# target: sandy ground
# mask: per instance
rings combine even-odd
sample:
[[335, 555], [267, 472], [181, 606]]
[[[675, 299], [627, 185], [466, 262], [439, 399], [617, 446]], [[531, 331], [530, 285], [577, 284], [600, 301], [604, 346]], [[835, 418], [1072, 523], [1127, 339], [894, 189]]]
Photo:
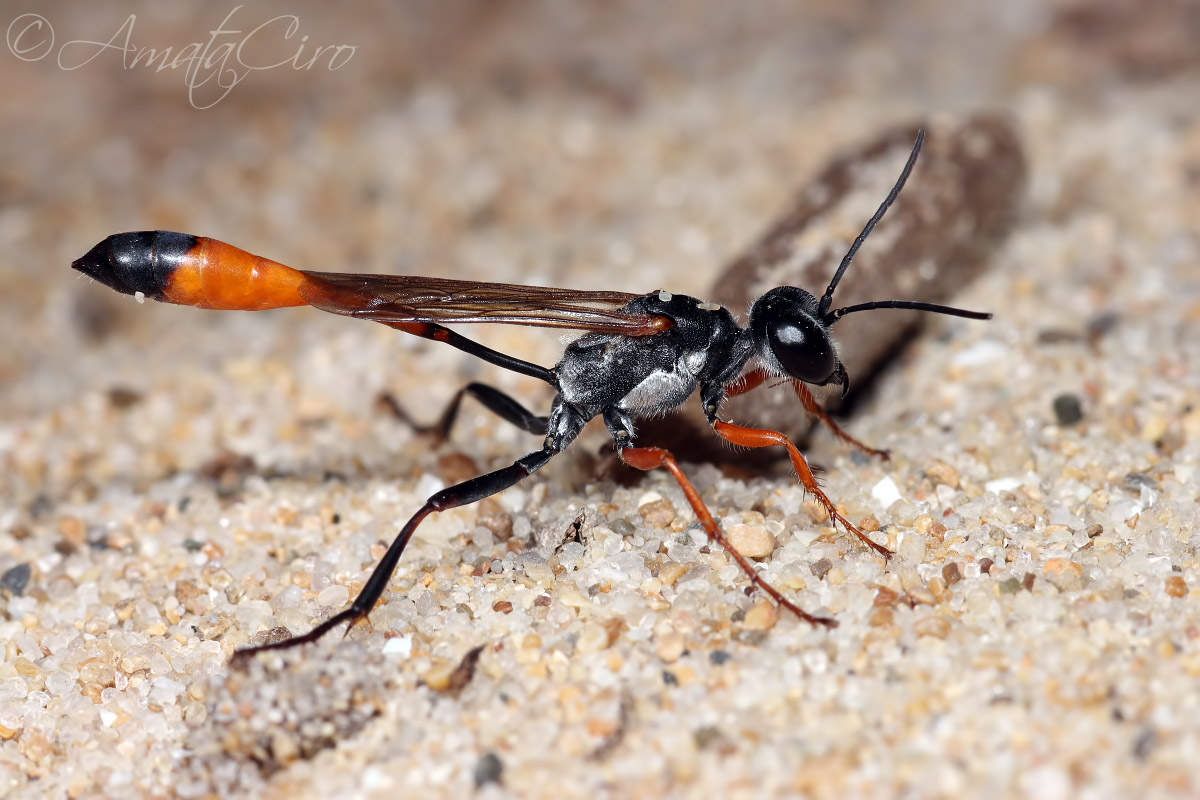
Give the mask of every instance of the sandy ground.
[[[1191, 797], [1200, 793], [1200, 640], [1197, 487], [1200, 476], [1200, 58], [1196, 4], [907, 2], [713, 3], [656, 4], [428, 3], [343, 7], [278, 2], [235, 11], [224, 36], [260, 67], [341, 43], [356, 48], [339, 68], [279, 66], [247, 72], [226, 92], [216, 72], [152, 69], [76, 39], [178, 49], [205, 40], [231, 8], [7, 3], [8, 49], [0, 53], [0, 309], [9, 346], [0, 350], [0, 787], [6, 797], [709, 797]], [[300, 650], [230, 666], [231, 653], [282, 628], [298, 633], [347, 604], [398, 528], [432, 491], [535, 450], [539, 443], [468, 404], [450, 442], [436, 448], [378, 405], [381, 391], [426, 420], [468, 379], [488, 380], [540, 411], [551, 401], [545, 386], [401, 333], [308, 310], [225, 314], [133, 301], [71, 272], [68, 264], [112, 231], [164, 228], [214, 236], [297, 267], [706, 295], [732, 260], [830, 160], [916, 121], [950, 131], [979, 111], [999, 115], [1018, 135], [1027, 178], [1010, 228], [952, 302], [996, 313], [990, 323], [932, 318], [842, 422], [892, 460], [866, 459], [821, 433], [806, 448], [841, 511], [898, 554], [888, 564], [829, 523], [783, 464], [684, 464], [721, 524], [765, 548], [757, 568], [802, 608], [839, 620], [829, 631], [776, 613], [719, 547], [710, 546], [669, 475], [610, 474], [600, 426], [539, 474], [489, 503], [436, 515], [423, 524], [368, 625]], [[564, 345], [556, 334], [491, 325], [463, 331], [507, 353], [551, 365]], [[890, 253], [909, 202], [926, 197], [919, 164], [905, 195], [865, 248]], [[806, 230], [803, 249], [845, 248], [858, 213]], [[872, 169], [895, 175], [904, 147]], [[854, 204], [869, 214], [878, 190]]]

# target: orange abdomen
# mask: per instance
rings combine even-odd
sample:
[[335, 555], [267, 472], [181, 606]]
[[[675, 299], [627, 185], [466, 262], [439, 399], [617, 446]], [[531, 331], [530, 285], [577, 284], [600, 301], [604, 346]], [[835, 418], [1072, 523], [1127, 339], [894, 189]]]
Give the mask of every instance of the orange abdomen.
[[306, 305], [298, 290], [306, 279], [302, 272], [214, 239], [164, 231], [145, 231], [117, 234], [109, 237], [73, 263], [73, 267], [123, 293], [144, 295], [160, 301], [209, 309], [232, 310], [257, 310]]

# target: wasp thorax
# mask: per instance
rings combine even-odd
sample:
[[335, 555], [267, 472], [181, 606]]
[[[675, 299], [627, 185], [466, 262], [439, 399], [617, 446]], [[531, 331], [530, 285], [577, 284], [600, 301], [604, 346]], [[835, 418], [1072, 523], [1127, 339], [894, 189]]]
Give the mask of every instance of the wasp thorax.
[[750, 327], [759, 357], [769, 369], [814, 385], [824, 385], [838, 380], [841, 373], [835, 347], [826, 325], [818, 317], [818, 300], [811, 294], [799, 287], [777, 287], [766, 293], [754, 303], [750, 313]]

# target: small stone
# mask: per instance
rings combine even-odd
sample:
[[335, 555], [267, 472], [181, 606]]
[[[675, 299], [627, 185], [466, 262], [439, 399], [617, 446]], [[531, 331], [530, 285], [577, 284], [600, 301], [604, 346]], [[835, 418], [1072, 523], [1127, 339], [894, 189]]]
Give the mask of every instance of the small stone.
[[103, 689], [114, 685], [116, 676], [115, 670], [111, 666], [96, 659], [87, 662], [80, 667], [79, 681], [86, 685], [95, 685]]
[[606, 633], [607, 638], [606, 647], [613, 645], [624, 631], [628, 630], [628, 626], [623, 618], [614, 616], [605, 621], [602, 626]]
[[676, 517], [676, 512], [672, 503], [667, 498], [661, 498], [644, 504], [638, 508], [638, 513], [649, 526], [659, 530], [667, 528]]
[[916, 621], [914, 625], [914, 632], [919, 636], [928, 636], [940, 639], [944, 639], [951, 631], [952, 626], [950, 621], [946, 618], [938, 616], [927, 616]]
[[213, 616], [197, 623], [197, 630], [202, 639], [212, 641], [220, 638], [228, 631], [231, 626], [230, 621], [224, 617]]
[[745, 645], [753, 647], [761, 645], [767, 639], [767, 633], [763, 631], [754, 631], [742, 629], [735, 632], [733, 636], [733, 640]]
[[894, 605], [899, 598], [899, 594], [895, 591], [886, 587], [882, 587], [878, 589], [872, 605], [878, 607], [888, 607]]
[[490, 783], [500, 783], [503, 770], [503, 765], [499, 757], [494, 752], [486, 752], [477, 762], [473, 771], [473, 780], [476, 788], [480, 788]]
[[1152, 728], [1145, 728], [1137, 736], [1133, 744], [1133, 754], [1139, 761], [1143, 761], [1148, 757], [1157, 741], [1157, 735]]
[[1152, 490], [1157, 489], [1157, 485], [1154, 479], [1150, 476], [1144, 473], [1134, 472], [1129, 472], [1124, 477], [1122, 482], [1123, 488], [1136, 494], [1140, 492], [1144, 487]]
[[638, 529], [627, 519], [623, 518], [618, 518], [609, 521], [609, 527], [622, 538], [627, 538], [634, 535]]
[[678, 579], [687, 571], [688, 565], [674, 561], [663, 566], [659, 571], [657, 575], [658, 579], [666, 586], [673, 586]]
[[712, 747], [726, 741], [726, 737], [722, 733], [719, 728], [709, 725], [698, 727], [693, 733], [693, 740], [698, 748], [703, 749]]
[[1074, 425], [1080, 422], [1083, 417], [1082, 405], [1079, 396], [1073, 393], [1064, 393], [1055, 397], [1052, 402], [1053, 411], [1059, 425], [1065, 426]]
[[478, 466], [472, 458], [460, 452], [451, 452], [439, 456], [437, 462], [437, 473], [442, 482], [449, 486], [468, 480], [480, 474]]
[[[1005, 499], [1005, 493], [1010, 493], [1021, 486], [1023, 482], [1021, 477], [1009, 476], [991, 480], [986, 482], [984, 488], [987, 491], [1000, 496]], [[1015, 499], [1015, 495], [1014, 497], [1009, 499]]]
[[584, 625], [576, 642], [576, 648], [579, 652], [586, 653], [598, 652], [609, 646], [608, 632], [600, 625], [588, 623]]
[[455, 670], [455, 665], [443, 659], [435, 659], [432, 665], [422, 676], [421, 681], [432, 690], [441, 692], [449, 688], [451, 677]]
[[491, 498], [486, 498], [478, 504], [478, 514], [476, 518], [476, 524], [489, 530], [498, 541], [504, 542], [510, 540], [513, 534], [513, 517], [499, 502]]
[[961, 568], [957, 562], [952, 562], [945, 565], [942, 570], [942, 575], [946, 585], [952, 585], [962, 580], [963, 576]]
[[326, 607], [340, 607], [345, 605], [349, 599], [349, 590], [345, 586], [334, 584], [321, 591], [316, 598], [319, 605]]
[[510, 614], [513, 610], [513, 606], [511, 602], [507, 600], [501, 600], [494, 603], [492, 607], [493, 611], [504, 614]]
[[76, 685], [76, 680], [69, 674], [63, 671], [55, 669], [47, 674], [45, 678], [45, 689], [51, 694], [57, 696], [65, 695], [74, 689]]
[[618, 726], [618, 720], [611, 718], [592, 718], [587, 721], [586, 726], [587, 732], [594, 737], [602, 737], [607, 739], [615, 734]]
[[726, 538], [735, 551], [748, 558], [763, 559], [771, 555], [774, 551], [776, 544], [775, 538], [771, 531], [762, 526], [745, 524], [738, 524], [730, 527], [726, 533]]
[[1043, 568], [1044, 573], [1048, 579], [1054, 582], [1055, 578], [1065, 576], [1077, 578], [1081, 577], [1082, 573], [1082, 569], [1081, 565], [1068, 559], [1062, 558], [1052, 558], [1047, 560]]
[[914, 504], [901, 500], [891, 505], [888, 510], [893, 523], [903, 526], [909, 526], [914, 525], [918, 515], [917, 508]]
[[879, 607], [873, 609], [868, 616], [868, 624], [872, 627], [891, 627], [894, 623], [894, 616], [892, 610], [887, 607]]
[[1198, 406], [1182, 416], [1182, 425], [1184, 433], [1189, 440], [1193, 440], [1200, 439], [1200, 406]]
[[883, 508], [887, 508], [902, 497], [897, 486], [894, 481], [889, 475], [883, 478], [872, 487], [871, 494]]
[[22, 563], [7, 569], [0, 578], [0, 592], [5, 592], [15, 597], [21, 595], [28, 583], [31, 576], [31, 565], [27, 563]]
[[1144, 423], [1139, 432], [1139, 436], [1143, 441], [1154, 442], [1161, 440], [1166, 433], [1168, 428], [1169, 422], [1167, 418], [1160, 414], [1153, 414]]
[[278, 730], [271, 737], [271, 750], [273, 758], [280, 764], [287, 764], [299, 758], [300, 753], [298, 744], [293, 736], [286, 731]]
[[924, 474], [932, 480], [936, 484], [940, 484], [948, 486], [951, 488], [958, 488], [960, 480], [959, 472], [946, 462], [939, 460], [934, 460], [925, 466], [924, 470]]
[[990, 570], [994, 565], [994, 561], [990, 558], [984, 558], [980, 560], [979, 565], [981, 574], [990, 574]]
[[823, 579], [833, 566], [832, 562], [827, 558], [822, 558], [812, 564], [810, 567], [811, 572], [818, 580]]
[[913, 605], [933, 605], [937, 602], [934, 594], [930, 591], [928, 587], [914, 587], [907, 592], [907, 596]]
[[685, 638], [679, 633], [672, 631], [656, 637], [655, 653], [665, 663], [673, 663], [681, 657], [686, 648]]
[[723, 650], [714, 650], [710, 652], [708, 657], [711, 664], [718, 666], [722, 665], [730, 661], [732, 658], [731, 654]]
[[114, 607], [114, 611], [119, 621], [124, 622], [131, 619], [134, 611], [135, 601], [133, 598], [123, 598], [118, 601]]
[[780, 612], [775, 604], [765, 600], [759, 602], [747, 611], [743, 623], [744, 627], [748, 630], [757, 631], [764, 631], [772, 629], [780, 618]]
[[70, 516], [64, 516], [58, 520], [58, 530], [67, 544], [74, 548], [78, 548], [84, 545], [86, 538], [86, 529], [82, 520], [76, 517]]
[[1168, 595], [1175, 598], [1182, 598], [1186, 596], [1188, 591], [1186, 581], [1180, 576], [1176, 575], [1168, 578], [1165, 583], [1165, 590]]
[[411, 635], [405, 636], [394, 636], [387, 639], [381, 651], [384, 655], [395, 656], [402, 658], [406, 658], [411, 654], [413, 639]]
[[806, 517], [814, 523], [819, 524], [826, 522], [829, 518], [828, 510], [825, 505], [814, 498], [805, 498], [802, 504], [801, 508]]
[[141, 654], [125, 656], [120, 663], [120, 669], [128, 675], [132, 675], [137, 672], [150, 669], [151, 664], [148, 656]]
[[904, 535], [901, 539], [897, 549], [899, 557], [902, 561], [915, 564], [922, 563], [925, 559], [927, 550], [925, 538], [917, 535]]

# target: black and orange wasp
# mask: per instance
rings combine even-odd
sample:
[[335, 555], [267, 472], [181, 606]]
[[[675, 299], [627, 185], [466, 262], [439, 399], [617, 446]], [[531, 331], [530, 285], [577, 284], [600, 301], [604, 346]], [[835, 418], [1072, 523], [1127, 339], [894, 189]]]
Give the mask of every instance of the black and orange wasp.
[[[847, 314], [874, 309], [910, 309], [982, 320], [992, 315], [916, 301], [886, 300], [832, 309], [833, 293], [861, 245], [898, 196], [914, 166], [925, 136], [921, 130], [898, 180], [852, 244], [820, 299], [802, 288], [781, 285], [753, 302], [746, 328], [724, 307], [663, 289], [640, 295], [613, 291], [582, 291], [424, 277], [301, 271], [212, 239], [161, 230], [109, 235], [71, 266], [119, 292], [208, 309], [253, 311], [307, 305], [336, 314], [373, 321], [452, 346], [492, 364], [548, 383], [557, 392], [547, 416], [535, 415], [507, 394], [478, 381], [457, 392], [440, 424], [445, 435], [463, 396], [470, 395], [507, 422], [544, 439], [541, 447], [508, 466], [435, 492], [401, 529], [350, 606], [303, 633], [241, 652], [285, 648], [315, 641], [344, 621], [353, 625], [367, 616], [382, 596], [412, 534], [429, 514], [478, 502], [518, 483], [568, 447], [592, 418], [603, 419], [622, 462], [641, 470], [666, 468], [677, 481], [707, 535], [725, 548], [753, 583], [796, 616], [814, 625], [835, 626], [836, 620], [806, 613], [769, 584], [730, 543], [670, 451], [654, 446], [635, 446], [635, 420], [680, 406], [697, 388], [710, 426], [719, 437], [746, 448], [784, 447], [803, 486], [840, 525], [885, 559], [892, 553], [850, 523], [821, 489], [801, 451], [781, 432], [731, 424], [717, 416], [723, 401], [776, 378], [790, 384], [805, 409], [850, 443], [873, 455], [887, 456], [852, 439], [823, 411], [807, 386], [837, 385], [848, 390], [848, 378], [831, 335], [831, 326]], [[557, 365], [549, 369], [485, 347], [446, 328], [456, 323], [498, 323], [586, 331], [568, 346]]]

